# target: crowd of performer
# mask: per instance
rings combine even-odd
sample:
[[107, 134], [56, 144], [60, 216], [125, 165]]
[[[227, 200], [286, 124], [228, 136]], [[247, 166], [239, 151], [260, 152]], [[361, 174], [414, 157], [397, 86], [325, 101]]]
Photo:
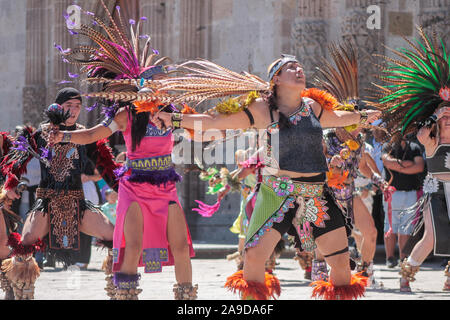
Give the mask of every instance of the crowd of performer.
[[[108, 251], [103, 266], [106, 276], [106, 296], [114, 300], [137, 299], [142, 290], [139, 285], [141, 266], [145, 273], [159, 273], [165, 265], [175, 267], [174, 299], [194, 300], [200, 287], [192, 282], [197, 270], [192, 270], [193, 245], [184, 211], [177, 195], [176, 185], [183, 178], [175, 169], [172, 157], [175, 130], [183, 131], [183, 139], [203, 142], [201, 131], [215, 130], [222, 132], [232, 129], [250, 137], [250, 148], [236, 151], [236, 170], [231, 172], [224, 166], [206, 168], [199, 162], [200, 178], [209, 183], [208, 194], [217, 194], [217, 204], [211, 205], [200, 202], [197, 212], [205, 217], [220, 213], [221, 200], [230, 192], [239, 192], [242, 200], [239, 213], [230, 231], [238, 234], [239, 250], [231, 257], [238, 260], [238, 270], [220, 284], [243, 299], [265, 300], [278, 297], [283, 289], [273, 270], [286, 240], [295, 248], [295, 256], [311, 283], [311, 297], [333, 300], [357, 299], [363, 296], [367, 287], [375, 285], [373, 262], [377, 243], [376, 219], [371, 215], [373, 206], [385, 206], [384, 239], [388, 267], [396, 266], [395, 247], [398, 243], [400, 255], [400, 291], [411, 291], [410, 283], [429, 254], [450, 257], [450, 226], [447, 198], [450, 194], [450, 85], [449, 54], [436, 36], [432, 38], [418, 28], [420, 39], [408, 49], [393, 50], [398, 59], [388, 58], [370, 97], [360, 99], [362, 88], [358, 84], [358, 47], [347, 41], [329, 47], [331, 60], [316, 66], [318, 71], [314, 79], [306, 79], [301, 62], [294, 56], [284, 54], [267, 67], [267, 81], [246, 72], [238, 73], [206, 60], [194, 60], [170, 65], [165, 58], [157, 59], [158, 52], [151, 47], [149, 38], [140, 36], [140, 24], [147, 20], [130, 21], [131, 34], [120, 17], [114, 20], [101, 0], [110, 20], [103, 21], [92, 13], [83, 10], [85, 17], [96, 23], [83, 25], [72, 35], [87, 37], [92, 44], [64, 50], [57, 46], [65, 62], [76, 65], [97, 91], [82, 92], [72, 87], [63, 88], [43, 111], [44, 119], [37, 129], [24, 125], [13, 137], [5, 131], [1, 133], [0, 247], [1, 285], [7, 299], [34, 299], [34, 287], [41, 270], [37, 261], [41, 250], [66, 266], [80, 263], [86, 235], [94, 237]], [[96, 98], [106, 118], [91, 129], [77, 123], [86, 97]], [[89, 200], [83, 188], [83, 182], [101, 179], [106, 183], [108, 202], [101, 207]], [[22, 216], [11, 207], [27, 186], [26, 173], [32, 162], [38, 177], [29, 190], [29, 210]], [[126, 150], [123, 160], [114, 157], [107, 139], [117, 132], [122, 133]], [[443, 290], [450, 290], [450, 262], [443, 271]], [[421, 229], [424, 236], [418, 241], [411, 240]], [[356, 243], [349, 247], [349, 239]]]

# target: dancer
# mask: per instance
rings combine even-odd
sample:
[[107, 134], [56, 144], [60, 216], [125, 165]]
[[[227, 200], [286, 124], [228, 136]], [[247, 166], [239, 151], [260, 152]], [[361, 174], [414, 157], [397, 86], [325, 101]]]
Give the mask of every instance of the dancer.
[[[449, 120], [450, 114], [450, 80], [449, 63], [450, 56], [446, 50], [442, 41], [439, 41], [436, 34], [431, 37], [425, 34], [422, 28], [418, 27], [418, 31], [421, 38], [414, 43], [406, 39], [412, 48], [408, 49], [391, 50], [398, 56], [398, 60], [386, 58], [391, 64], [385, 68], [382, 78], [386, 83], [379, 86], [380, 107], [384, 109], [383, 124], [388, 131], [398, 136], [413, 134], [421, 127], [417, 135], [419, 142], [424, 145], [426, 153], [426, 161], [429, 174], [425, 179], [423, 189], [424, 195], [415, 205], [404, 211], [409, 214], [418, 212], [422, 213], [425, 229], [424, 237], [416, 244], [408, 258], [404, 259], [401, 265], [400, 291], [411, 292], [410, 282], [415, 280], [414, 276], [419, 270], [420, 266], [434, 248], [434, 254], [440, 256], [450, 256], [450, 225], [448, 213], [448, 184], [450, 180], [448, 160], [448, 152], [450, 140]], [[444, 290], [449, 290], [450, 284], [449, 264], [445, 271], [446, 280], [444, 286]], [[422, 224], [417, 224], [418, 229]]]
[[[54, 103], [45, 111], [50, 122], [41, 124], [38, 130], [34, 132], [29, 127], [25, 127], [15, 140], [16, 147], [11, 149], [2, 162], [2, 173], [7, 177], [4, 187], [7, 197], [12, 200], [19, 197], [15, 191], [21, 176], [26, 170], [27, 164], [33, 156], [41, 161], [41, 178], [35, 202], [27, 215], [21, 236], [11, 232], [8, 243], [12, 249], [11, 258], [3, 261], [2, 270], [12, 283], [16, 299], [34, 299], [34, 283], [39, 274], [39, 269], [33, 257], [34, 252], [44, 247], [42, 239], [48, 234], [49, 250], [67, 266], [76, 262], [71, 260], [72, 252], [79, 250], [79, 233], [83, 232], [102, 240], [105, 246], [110, 246], [113, 234], [113, 226], [108, 220], [95, 206], [85, 199], [82, 190], [81, 173], [92, 174], [94, 162], [106, 181], [111, 181], [112, 169], [107, 164], [112, 157], [110, 149], [102, 143], [92, 146], [89, 155], [86, 147], [67, 143], [54, 146], [48, 143], [49, 132], [52, 127], [59, 127], [69, 131], [82, 128], [77, 122], [80, 112], [82, 100], [79, 92], [73, 88], [64, 88], [58, 92]], [[30, 273], [22, 272], [23, 268]]]
[[[373, 277], [371, 272], [376, 246], [376, 230], [373, 219], [359, 196], [356, 195], [354, 180], [357, 176], [358, 170], [369, 178], [375, 177], [380, 182], [380, 174], [376, 168], [372, 169], [373, 161], [368, 153], [364, 151], [364, 136], [360, 133], [362, 128], [355, 125], [328, 130], [324, 137], [324, 146], [329, 168], [328, 176], [328, 185], [331, 189], [333, 196], [349, 224], [353, 225], [363, 233], [363, 240], [361, 244], [362, 260], [357, 269], [368, 277]], [[358, 73], [358, 62], [356, 47], [348, 41], [339, 45], [331, 44], [329, 50], [334, 62], [335, 66], [331, 65], [327, 60], [323, 59], [317, 75], [314, 81], [317, 86], [328, 91], [339, 101], [340, 105], [336, 110], [354, 111], [360, 109], [363, 104], [359, 98]], [[312, 263], [312, 280], [327, 279], [327, 266], [320, 252], [316, 250], [314, 259]]]
[[[325, 136], [327, 154], [329, 161], [330, 175], [343, 177], [345, 178], [333, 185], [330, 180], [328, 181], [337, 202], [341, 207], [347, 218], [351, 220], [353, 225], [362, 233], [362, 240], [359, 247], [361, 254], [361, 260], [356, 269], [373, 280], [373, 259], [375, 254], [376, 246], [377, 232], [374, 221], [371, 215], [360, 196], [356, 193], [355, 180], [359, 171], [362, 175], [375, 181], [383, 190], [387, 185], [382, 179], [377, 167], [373, 168], [373, 160], [370, 156], [364, 149], [364, 138], [359, 129], [350, 131], [340, 128], [328, 132]], [[312, 268], [317, 270], [324, 271], [319, 268]]]
[[116, 99], [120, 103], [108, 106], [107, 119], [100, 124], [90, 129], [73, 131], [53, 131], [52, 138], [54, 143], [67, 142], [84, 145], [110, 136], [117, 131], [121, 131], [124, 137], [127, 153], [127, 161], [118, 174], [119, 185], [113, 248], [114, 259], [112, 263], [116, 290], [115, 299], [137, 299], [140, 293], [138, 267], [144, 267], [144, 273], [162, 272], [162, 266], [175, 265], [176, 283], [173, 288], [175, 299], [197, 299], [197, 285], [192, 286], [192, 268], [190, 258], [194, 255], [191, 238], [183, 211], [177, 195], [176, 183], [182, 179], [175, 171], [171, 158], [173, 146], [172, 132], [157, 129], [150, 120], [151, 112], [136, 113], [138, 108], [151, 107], [154, 113], [159, 107], [174, 111], [175, 106], [165, 105], [149, 99], [145, 101], [139, 99], [155, 96], [150, 90], [139, 90], [141, 85], [150, 83], [156, 77], [164, 77], [168, 70], [166, 66], [158, 65], [167, 59], [161, 59], [152, 65], [157, 51], [150, 48], [150, 43], [148, 39], [143, 49], [139, 49], [140, 29], [142, 18], [133, 30], [134, 21], [130, 21], [132, 29], [132, 39], [127, 39], [121, 19], [115, 22], [102, 0], [101, 3], [108, 15], [112, 28], [108, 28], [98, 17], [90, 15], [99, 24], [102, 33], [93, 31], [89, 26], [82, 25], [80, 33], [91, 39], [97, 45], [89, 48], [90, 55], [87, 63], [85, 57], [79, 57], [77, 49], [63, 53], [65, 59], [74, 64], [88, 65], [87, 72], [93, 82], [104, 82], [103, 91], [87, 95]]
[[[322, 127], [344, 126], [375, 120], [380, 114], [376, 111], [347, 112], [331, 110], [337, 101], [330, 102], [324, 92], [308, 91], [301, 95], [305, 88], [305, 77], [301, 66], [295, 57], [284, 55], [269, 67], [270, 85], [253, 75], [246, 74], [240, 75], [207, 61], [192, 61], [184, 64], [189, 76], [181, 78], [173, 78], [161, 81], [158, 90], [170, 90], [178, 98], [174, 100], [199, 101], [235, 94], [244, 94], [252, 90], [271, 93], [267, 99], [257, 99], [230, 115], [183, 115], [160, 112], [152, 119], [159, 127], [179, 126], [193, 130], [195, 122], [201, 122], [203, 130], [214, 129], [242, 129], [250, 127], [266, 129], [266, 155], [262, 181], [258, 186], [255, 207], [250, 220], [246, 238], [243, 270], [228, 278], [226, 285], [230, 290], [239, 291], [243, 299], [267, 299], [280, 294], [279, 282], [276, 278], [265, 273], [265, 263], [283, 234], [287, 232], [297, 236], [296, 244], [310, 251], [317, 245], [331, 267], [330, 282], [315, 282], [313, 296], [329, 299], [349, 299], [356, 298], [364, 293], [367, 278], [351, 275], [349, 264], [346, 224], [325, 183], [327, 167], [322, 145]], [[304, 96], [315, 94], [315, 101]], [[189, 85], [194, 80], [198, 90]], [[208, 78], [213, 74], [214, 81]], [[218, 89], [219, 82], [223, 89]]]

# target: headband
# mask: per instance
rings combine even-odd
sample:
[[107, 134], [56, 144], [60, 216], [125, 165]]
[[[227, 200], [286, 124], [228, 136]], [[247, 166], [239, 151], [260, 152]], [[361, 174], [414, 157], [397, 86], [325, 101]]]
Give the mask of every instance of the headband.
[[269, 80], [270, 82], [273, 78], [284, 65], [290, 62], [294, 62], [299, 63], [295, 56], [292, 55], [282, 54], [282, 58], [270, 69], [268, 74]]

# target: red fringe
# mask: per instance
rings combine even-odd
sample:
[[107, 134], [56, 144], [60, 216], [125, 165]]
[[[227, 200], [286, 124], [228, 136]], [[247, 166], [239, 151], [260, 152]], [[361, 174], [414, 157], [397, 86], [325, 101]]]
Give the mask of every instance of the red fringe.
[[309, 88], [311, 89], [306, 89], [302, 92], [301, 96], [307, 98], [309, 98], [315, 101], [321, 105], [323, 109], [328, 110], [332, 110], [337, 107], [339, 103], [335, 97], [326, 91], [315, 88]]
[[6, 155], [9, 151], [12, 146], [12, 142], [13, 138], [7, 133], [9, 132], [0, 132], [1, 137], [2, 135], [3, 144], [2, 149], [3, 155]]
[[21, 235], [17, 233], [11, 233], [8, 239], [7, 244], [9, 246], [13, 249], [12, 256], [17, 255], [25, 255], [32, 254], [38, 251], [43, 251], [45, 247], [45, 243], [42, 240], [38, 239], [34, 244], [30, 245], [24, 245], [21, 240]]
[[11, 175], [7, 175], [7, 179], [3, 187], [4, 190], [12, 190], [16, 188], [19, 183], [19, 182], [18, 178], [14, 175], [10, 174]]
[[108, 143], [108, 139], [106, 138], [101, 140], [97, 141], [96, 146], [97, 144], [98, 155], [96, 163], [96, 168], [101, 167], [99, 166], [103, 167], [103, 171], [102, 175], [106, 175], [114, 178], [115, 177], [114, 170], [115, 170], [121, 166], [120, 164], [116, 163], [113, 159], [113, 155], [112, 150], [107, 143]]
[[352, 275], [350, 285], [338, 286], [334, 286], [332, 283], [323, 281], [315, 281], [309, 285], [314, 286], [312, 294], [312, 298], [321, 298], [325, 300], [351, 300], [359, 298], [363, 296], [365, 292], [365, 288], [368, 284], [368, 278], [362, 275], [362, 273]]
[[267, 277], [264, 284], [259, 282], [251, 281], [246, 281], [243, 277], [243, 270], [239, 270], [231, 276], [227, 278], [225, 285], [226, 288], [234, 293], [236, 293], [237, 290], [241, 296], [242, 300], [250, 300], [248, 299], [257, 300], [268, 300], [271, 295], [270, 291], [266, 285], [267, 281]]

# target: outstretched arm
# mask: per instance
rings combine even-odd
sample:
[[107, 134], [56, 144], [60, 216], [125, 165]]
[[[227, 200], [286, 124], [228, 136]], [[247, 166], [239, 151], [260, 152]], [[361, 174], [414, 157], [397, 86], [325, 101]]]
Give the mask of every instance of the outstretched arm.
[[[230, 115], [221, 114], [213, 116], [208, 114], [186, 114], [182, 115], [182, 119], [180, 124], [182, 128], [199, 131], [235, 129], [246, 129], [251, 127], [264, 128], [268, 125], [266, 117], [267, 117], [267, 104], [262, 99], [258, 99], [249, 106], [247, 110], [251, 113], [250, 117], [244, 110]], [[152, 117], [152, 122], [160, 129], [163, 125], [170, 128], [172, 125], [172, 113], [159, 112]], [[253, 119], [253, 123], [249, 120], [251, 116]]]
[[381, 114], [381, 112], [376, 110], [366, 110], [359, 112], [339, 111], [335, 111], [322, 109], [322, 107], [319, 103], [315, 102], [312, 104], [312, 108], [317, 116], [321, 114], [320, 118], [320, 122], [323, 128], [331, 128], [344, 127], [356, 124], [361, 124], [365, 114], [368, 115], [364, 122], [370, 123], [376, 120]]
[[75, 144], [83, 145], [93, 143], [97, 141], [101, 140], [110, 136], [117, 130], [115, 129], [122, 131], [126, 130], [127, 122], [127, 117], [128, 115], [126, 109], [122, 109], [114, 116], [114, 121], [117, 126], [117, 128], [110, 126], [105, 126], [104, 124], [100, 124], [92, 128], [88, 129], [72, 131], [61, 131], [51, 132], [49, 140], [51, 144], [62, 142], [71, 142]]

